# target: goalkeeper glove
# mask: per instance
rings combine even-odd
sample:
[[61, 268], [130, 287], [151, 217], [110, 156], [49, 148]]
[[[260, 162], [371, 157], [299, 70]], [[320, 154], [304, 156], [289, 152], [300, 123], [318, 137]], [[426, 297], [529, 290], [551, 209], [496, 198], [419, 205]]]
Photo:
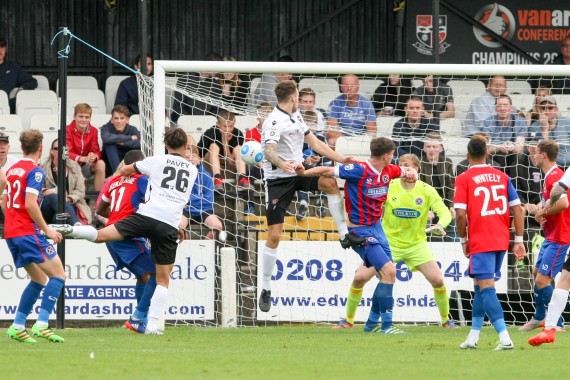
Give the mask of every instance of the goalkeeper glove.
[[441, 224], [436, 224], [427, 228], [425, 231], [426, 234], [431, 234], [437, 236], [445, 236], [446, 234], [445, 230]]

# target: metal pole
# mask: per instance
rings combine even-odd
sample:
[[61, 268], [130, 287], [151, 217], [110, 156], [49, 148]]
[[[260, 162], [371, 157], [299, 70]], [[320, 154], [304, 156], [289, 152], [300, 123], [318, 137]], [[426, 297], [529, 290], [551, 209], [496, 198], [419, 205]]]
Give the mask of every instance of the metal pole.
[[[59, 174], [57, 177], [57, 186], [58, 190], [57, 195], [58, 199], [57, 212], [57, 219], [58, 223], [64, 223], [66, 219], [65, 212], [66, 188], [66, 160], [68, 156], [68, 150], [66, 146], [66, 121], [67, 81], [67, 70], [68, 58], [66, 54], [62, 54], [58, 56], [58, 68], [59, 90], [58, 88], [60, 112], [58, 138], [58, 149], [59, 157], [57, 170]], [[65, 305], [65, 288], [63, 288], [57, 303], [56, 325], [58, 329], [63, 329], [65, 324], [65, 315], [64, 311]], [[58, 47], [60, 52], [64, 50], [67, 45], [69, 37], [67, 31], [67, 27], [63, 27], [59, 29], [63, 32], [59, 42]], [[65, 266], [65, 238], [58, 245], [57, 250], [63, 265]]]
[[140, 70], [142, 74], [147, 75], [147, 59], [146, 59], [148, 52], [148, 47], [147, 24], [147, 2], [144, 0], [140, 0], [139, 12], [141, 29], [141, 61]]
[[440, 7], [439, 0], [433, 0], [433, 35], [434, 57], [434, 63], [439, 65], [440, 61], [440, 54], [439, 31], [439, 25]]

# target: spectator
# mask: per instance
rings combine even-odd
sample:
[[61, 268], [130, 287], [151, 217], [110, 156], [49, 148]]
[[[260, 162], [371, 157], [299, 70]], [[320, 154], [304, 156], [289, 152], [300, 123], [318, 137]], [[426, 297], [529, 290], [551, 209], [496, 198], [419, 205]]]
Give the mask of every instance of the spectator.
[[376, 114], [379, 116], [405, 116], [405, 106], [409, 97], [412, 92], [412, 83], [410, 79], [404, 78], [399, 74], [390, 74], [389, 76], [383, 79], [383, 83], [377, 87], [371, 101], [374, 105]]
[[421, 98], [424, 105], [425, 112], [424, 116], [433, 120], [435, 124], [440, 125], [440, 120], [443, 119], [453, 118], [455, 115], [455, 109], [452, 89], [446, 84], [441, 83], [439, 78], [435, 77], [432, 75], [427, 75], [424, 79], [424, 85], [414, 90], [412, 94], [414, 96], [418, 96]]
[[523, 152], [525, 140], [528, 133], [528, 126], [525, 119], [513, 113], [512, 100], [507, 94], [501, 94], [496, 99], [495, 114], [482, 122], [482, 131], [489, 136], [490, 144], [488, 144], [489, 152], [493, 157], [502, 167], [504, 172], [512, 176], [513, 172], [517, 164], [518, 156]]
[[[473, 135], [476, 136], [481, 136], [485, 137], [487, 144], [487, 148], [488, 156], [487, 154], [486, 164], [495, 168], [500, 169], [501, 169], [500, 165], [492, 159], [491, 155], [489, 153], [489, 140], [488, 136], [484, 133], [480, 132], [478, 132]], [[467, 159], [463, 160], [457, 164], [456, 169], [456, 177], [463, 173], [464, 172], [469, 168], [469, 163]]]
[[[255, 141], [261, 144], [261, 134], [264, 121], [273, 110], [273, 107], [268, 103], [264, 102], [257, 106], [258, 114], [258, 122], [256, 126], [246, 131], [245, 138], [245, 142], [251, 141]], [[248, 178], [255, 180], [263, 180], [263, 161], [257, 165], [247, 165], [246, 168]], [[255, 197], [255, 190], [253, 186], [251, 186], [247, 193], [246, 206], [244, 212], [245, 215], [255, 215], [255, 204], [253, 201]]]
[[[176, 88], [188, 89], [199, 94], [215, 98], [221, 98], [222, 91], [216, 73], [212, 72], [202, 72], [198, 73], [190, 73], [187, 75], [179, 77], [177, 81]], [[175, 91], [170, 119], [172, 123], [176, 123], [181, 115], [217, 115], [218, 111], [217, 107], [206, 103], [196, 97], [189, 97], [183, 94], [179, 91]], [[205, 61], [223, 61], [222, 57], [218, 53], [212, 52], [205, 57]]]
[[74, 119], [66, 128], [66, 144], [69, 151], [69, 157], [76, 162], [82, 167], [82, 174], [86, 179], [94, 176], [94, 189], [99, 192], [105, 180], [105, 163], [103, 161], [98, 139], [98, 129], [90, 124], [92, 109], [87, 103], [78, 103], [74, 109]]
[[570, 119], [568, 118], [559, 116], [559, 112], [556, 99], [552, 96], [547, 96], [540, 99], [539, 120], [534, 122], [530, 128], [530, 135], [540, 136], [541, 140], [553, 140], [557, 142], [559, 146], [559, 154], [557, 160], [557, 164], [566, 169], [570, 164]]
[[483, 95], [475, 98], [471, 104], [465, 120], [465, 127], [464, 132], [467, 137], [471, 137], [474, 133], [482, 131], [482, 122], [492, 116], [495, 112], [496, 99], [499, 95], [503, 95], [506, 91], [506, 81], [504, 77], [500, 75], [497, 75], [492, 77], [488, 83], [487, 90]]
[[[218, 73], [218, 79], [222, 93], [222, 100], [228, 105], [239, 108], [242, 108], [246, 107], [249, 84], [249, 79], [241, 76], [237, 73]], [[235, 57], [227, 56], [222, 59], [225, 61], [236, 62]]]
[[359, 80], [357, 76], [352, 74], [346, 74], [341, 79], [341, 83], [340, 87], [342, 94], [331, 102], [329, 107], [327, 124], [329, 128], [328, 133], [328, 143], [333, 149], [339, 136], [346, 135], [362, 135], [367, 133], [375, 137], [377, 132], [376, 117], [372, 103], [362, 95], [359, 95]]
[[[275, 94], [274, 90], [277, 84], [284, 81], [293, 79], [292, 73], [278, 73], [274, 74], [266, 73], [261, 76], [259, 84], [254, 92], [254, 105], [258, 105], [265, 102], [271, 104], [273, 107], [277, 105], [277, 98]], [[278, 59], [278, 62], [295, 62], [290, 56], [283, 56]]]
[[58, 177], [58, 138], [52, 141], [48, 159], [45, 160], [42, 166], [46, 174], [44, 185], [42, 191], [41, 211], [44, 219], [47, 223], [53, 223], [60, 224], [64, 223], [73, 225], [90, 224], [92, 221], [92, 213], [90, 208], [85, 201], [85, 183], [81, 168], [77, 163], [68, 158], [66, 160], [66, 191], [65, 212], [68, 218], [64, 221], [56, 219], [58, 203], [58, 189], [57, 185]]
[[9, 98], [10, 112], [15, 114], [16, 96], [18, 91], [23, 89], [30, 90], [37, 88], [38, 84], [36, 79], [24, 70], [23, 70], [19, 64], [6, 59], [7, 51], [7, 42], [4, 37], [0, 37], [0, 90], [5, 91]]
[[449, 208], [453, 218], [456, 213], [453, 206], [454, 184], [454, 175], [453, 164], [451, 160], [443, 155], [444, 149], [441, 136], [438, 132], [428, 132], [426, 135], [426, 140], [424, 144], [422, 157], [420, 164], [420, 179], [435, 188], [438, 193], [443, 200], [445, 205]]
[[[131, 75], [131, 76], [123, 80], [119, 85], [116, 96], [114, 105], [123, 105], [127, 107], [130, 113], [130, 115], [139, 114], [138, 93], [137, 79], [135, 75]], [[153, 57], [148, 53], [146, 63], [146, 75], [151, 76], [153, 75]], [[141, 58], [139, 54], [136, 58], [133, 64], [134, 70], [140, 70], [141, 66]]]
[[129, 112], [126, 106], [122, 105], [117, 105], [113, 108], [111, 121], [101, 127], [101, 136], [103, 144], [103, 152], [106, 165], [110, 170], [110, 174], [116, 171], [119, 164], [123, 159], [126, 153], [131, 150], [140, 150], [141, 146], [140, 139], [141, 139], [140, 132], [137, 128], [129, 124]]
[[[551, 89], [543, 86], [540, 87], [535, 90], [535, 98], [533, 103], [533, 107], [530, 111], [525, 114], [525, 118], [529, 126], [535, 122], [539, 120], [540, 113], [540, 100], [542, 97], [551, 96], [552, 94]], [[529, 136], [530, 139], [534, 136]]]
[[316, 93], [310, 88], [304, 88], [299, 91], [299, 108], [301, 112], [306, 111], [310, 111], [314, 112], [317, 116], [317, 120], [316, 131], [324, 132], [326, 128], [326, 123], [324, 115], [320, 110], [315, 108], [316, 98]]
[[239, 175], [237, 191], [249, 190], [251, 186], [249, 180], [246, 175], [245, 163], [241, 160], [241, 154], [240, 150], [244, 141], [244, 137], [241, 131], [235, 128], [235, 115], [229, 111], [221, 110], [218, 115], [216, 125], [205, 131], [198, 144], [200, 151], [200, 155], [207, 161], [211, 168], [211, 172], [214, 177], [214, 189], [221, 192], [224, 190], [224, 181], [221, 174], [222, 162], [226, 170], [230, 168]]
[[[303, 145], [303, 152], [304, 164], [307, 169], [318, 166], [331, 166], [331, 160], [317, 153], [305, 142]], [[324, 134], [318, 131], [318, 113], [308, 110], [300, 112], [303, 118], [310, 131], [320, 140], [324, 143], [326, 143], [326, 138]], [[297, 220], [304, 220], [309, 214], [309, 206], [310, 200], [308, 191], [297, 190], [297, 195], [299, 206], [295, 215]], [[323, 218], [326, 214], [326, 209], [324, 205], [324, 198], [326, 197], [326, 193], [318, 192], [317, 206], [317, 216]]]
[[423, 140], [429, 131], [439, 132], [439, 127], [433, 123], [427, 118], [422, 116], [424, 113], [423, 101], [418, 97], [413, 96], [409, 98], [405, 107], [406, 116], [395, 123], [393, 127], [392, 138], [396, 146], [396, 155], [398, 156], [409, 153], [414, 154], [418, 157], [421, 157], [424, 146]]
[[215, 239], [215, 231], [218, 231], [218, 239], [223, 243], [226, 239], [227, 234], [223, 229], [223, 225], [221, 221], [214, 213], [214, 188], [212, 176], [202, 165], [199, 150], [196, 145], [189, 145], [187, 152], [187, 159], [195, 165], [198, 170], [198, 174], [193, 186], [189, 201], [189, 206], [184, 209], [183, 213], [184, 217], [181, 219], [180, 228], [185, 229], [190, 224], [200, 224], [205, 226], [209, 229], [206, 235], [207, 239]]

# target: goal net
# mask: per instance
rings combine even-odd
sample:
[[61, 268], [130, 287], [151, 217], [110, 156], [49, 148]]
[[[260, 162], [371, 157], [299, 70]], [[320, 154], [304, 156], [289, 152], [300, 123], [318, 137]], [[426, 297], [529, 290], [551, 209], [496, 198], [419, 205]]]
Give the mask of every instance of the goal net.
[[[365, 160], [369, 155], [369, 141], [374, 136], [390, 136], [397, 144], [398, 154], [415, 153], [422, 162], [421, 179], [435, 187], [448, 207], [452, 206], [455, 175], [466, 170], [466, 150], [470, 134], [485, 133], [490, 139], [492, 164], [510, 175], [528, 214], [525, 220], [525, 242], [530, 253], [525, 260], [517, 262], [509, 252], [495, 284], [509, 323], [525, 323], [534, 313], [532, 270], [541, 240], [541, 229], [532, 216], [535, 204], [539, 204], [542, 174], [530, 158], [535, 144], [547, 134], [561, 145], [559, 165], [568, 167], [570, 134], [545, 131], [540, 125], [546, 120], [558, 120], [560, 125], [570, 124], [570, 81], [563, 66], [545, 66], [295, 63], [155, 61], [154, 78], [139, 76], [142, 144], [147, 154], [163, 154], [162, 135], [166, 127], [183, 127], [200, 147], [204, 166], [209, 173], [220, 174], [223, 182], [215, 181], [214, 214], [221, 220], [227, 239], [217, 239], [211, 251], [203, 249], [192, 258], [195, 269], [204, 263], [202, 276], [213, 276], [215, 286], [205, 292], [190, 281], [177, 283], [176, 297], [201, 298], [213, 309], [198, 317], [185, 315], [175, 316], [178, 323], [249, 326], [262, 323], [335, 322], [344, 317], [349, 287], [360, 260], [355, 252], [341, 249], [335, 224], [328, 211], [326, 198], [321, 194], [298, 194], [287, 215], [272, 281], [272, 309], [266, 314], [256, 308], [260, 290], [260, 253], [267, 237], [263, 184], [255, 168], [235, 162], [230, 155], [218, 162], [208, 157], [210, 146], [200, 141], [207, 130], [231, 121], [237, 135], [255, 137], [254, 129], [261, 125], [268, 112], [263, 102], [275, 107], [274, 87], [279, 80], [289, 78], [296, 80], [301, 94], [300, 108], [310, 128], [321, 136], [341, 135], [334, 143], [336, 151]], [[470, 322], [473, 282], [467, 275], [468, 260], [463, 257], [453, 221], [444, 238], [427, 238], [442, 271], [450, 300], [452, 318], [462, 322]], [[439, 323], [440, 319], [432, 287], [421, 273], [409, 270], [404, 263], [397, 263], [397, 279], [394, 291], [394, 321], [415, 323]], [[375, 284], [367, 284], [355, 321], [366, 321]], [[189, 224], [189, 239], [206, 241], [213, 231], [205, 224]], [[360, 96], [354, 108], [342, 108], [345, 92], [357, 92]], [[345, 74], [356, 74], [357, 85], [340, 87]], [[249, 190], [243, 190], [243, 177], [249, 180]], [[430, 223], [437, 223], [438, 215], [433, 215]], [[304, 156], [313, 156], [309, 148]]]

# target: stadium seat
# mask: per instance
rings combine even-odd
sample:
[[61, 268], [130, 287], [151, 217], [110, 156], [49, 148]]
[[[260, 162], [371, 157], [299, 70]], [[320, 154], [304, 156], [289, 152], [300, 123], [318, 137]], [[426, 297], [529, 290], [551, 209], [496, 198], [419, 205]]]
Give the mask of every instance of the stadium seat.
[[197, 143], [200, 139], [202, 134], [209, 128], [216, 124], [216, 117], [208, 115], [201, 116], [187, 115], [182, 115], [178, 120], [178, 125], [185, 130], [185, 131], [193, 136]]
[[465, 159], [466, 159], [467, 147], [470, 139], [462, 137], [456, 137], [443, 135], [443, 145], [445, 149], [446, 156], [451, 159], [455, 169], [457, 164]]
[[304, 78], [300, 80], [298, 88], [301, 89], [306, 88], [310, 88], [317, 93], [340, 93], [339, 83], [336, 78], [323, 78], [316, 77], [312, 78]]
[[527, 81], [521, 80], [508, 80], [506, 81], [507, 85], [507, 89], [506, 93], [510, 95], [513, 94], [532, 94], [532, 90], [531, 86]]
[[392, 133], [392, 129], [394, 124], [400, 119], [400, 117], [384, 116], [380, 116], [376, 118], [377, 126], [377, 136], [390, 137]]
[[96, 89], [69, 89], [67, 92], [67, 112], [68, 116], [73, 116], [74, 108], [77, 104], [82, 103], [86, 103], [90, 105], [92, 109], [92, 114], [106, 114], [106, 106], [104, 93], [100, 90]]
[[[370, 157], [370, 143], [372, 138], [368, 136], [363, 135], [361, 136], [342, 136], [337, 139], [335, 147], [336, 152], [346, 156], [350, 156], [355, 158], [356, 160], [365, 161]], [[344, 180], [337, 178], [337, 182], [340, 188], [344, 188]]]
[[250, 129], [255, 127], [258, 123], [258, 121], [257, 116], [249, 115], [236, 115], [236, 119], [235, 128], [239, 129], [245, 136], [245, 132]]
[[330, 103], [339, 96], [342, 94], [339, 92], [334, 93], [328, 92], [320, 93], [316, 92], [315, 108], [324, 110], [328, 113]]
[[554, 95], [557, 101], [559, 112], [565, 117], [570, 117], [570, 95]]
[[129, 124], [134, 126], [141, 131], [141, 120], [140, 115], [136, 114], [134, 114], [130, 116], [129, 120]]
[[461, 120], [457, 118], [449, 118], [440, 120], [440, 130], [444, 135], [449, 136], [456, 136], [458, 137], [462, 135], [463, 128]]
[[530, 111], [533, 107], [535, 96], [532, 94], [509, 94], [512, 101], [513, 107], [517, 110], [526, 113]]
[[448, 84], [452, 89], [454, 96], [463, 94], [470, 95], [478, 96], [484, 94], [486, 90], [486, 86], [482, 81], [476, 80], [449, 80]]
[[378, 86], [382, 84], [383, 82], [382, 80], [370, 79], [360, 79], [360, 89], [359, 93], [364, 96], [370, 100], [371, 100]]
[[[30, 123], [30, 129], [36, 129], [42, 132], [44, 136], [42, 144], [43, 148], [42, 161], [49, 157], [50, 150], [52, 141], [58, 137], [59, 125], [59, 114], [48, 114], [46, 115], [38, 114], [32, 116]], [[70, 123], [72, 119], [67, 117], [66, 125]]]
[[469, 110], [469, 108], [474, 98], [479, 95], [462, 94], [456, 95], [454, 93], [455, 116], [455, 118], [461, 120], [462, 124], [465, 122], [465, 118]]
[[261, 78], [259, 77], [254, 77], [256, 78], [252, 78], [250, 82], [249, 93], [249, 101], [250, 105], [255, 106], [254, 95], [255, 91], [257, 88], [261, 80]]
[[30, 128], [30, 122], [33, 115], [42, 114], [58, 114], [58, 100], [55, 92], [48, 90], [23, 90], [18, 92], [16, 100], [16, 114], [20, 116], [22, 120], [22, 128], [25, 130]]
[[115, 100], [119, 85], [125, 79], [129, 76], [118, 75], [114, 75], [110, 76], [106, 79], [105, 89], [106, 113], [110, 114], [114, 105]]
[[[22, 157], [23, 154], [19, 140], [20, 134], [23, 131], [21, 118], [17, 115], [3, 114], [0, 117], [0, 132], [6, 133], [10, 139], [10, 149], [9, 154], [18, 157]], [[5, 92], [1, 91], [0, 92], [5, 94]]]
[[0, 91], [0, 114], [7, 115], [11, 114], [10, 113], [10, 110], [8, 96], [6, 92], [4, 91]]
[[[67, 76], [67, 90], [74, 89], [87, 89], [98, 90], [98, 84], [96, 78], [92, 76]], [[59, 78], [56, 82], [56, 91], [58, 94], [59, 84]]]
[[38, 83], [37, 90], [50, 90], [48, 78], [46, 76], [42, 75], [32, 75], [37, 81]]
[[[112, 115], [110, 114], [93, 114], [91, 120], [91, 124], [96, 127], [100, 130], [102, 126], [110, 122]], [[129, 118], [129, 124], [133, 125], [131, 124]]]

